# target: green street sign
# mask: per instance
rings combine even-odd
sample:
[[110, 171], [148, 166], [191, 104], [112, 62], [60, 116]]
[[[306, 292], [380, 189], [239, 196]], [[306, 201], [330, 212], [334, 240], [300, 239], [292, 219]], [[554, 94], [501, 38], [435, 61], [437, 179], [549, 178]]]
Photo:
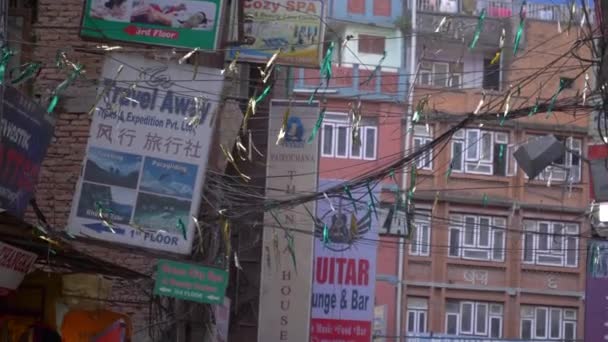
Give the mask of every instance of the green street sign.
[[218, 44], [220, 21], [222, 16], [223, 0], [183, 0], [179, 1], [157, 0], [122, 0], [118, 1], [98, 0], [86, 0], [80, 34], [84, 37], [103, 40], [113, 40], [152, 45], [158, 45], [191, 49], [198, 48], [202, 50], [215, 50]]
[[204, 267], [196, 265], [160, 259], [158, 262], [158, 266], [155, 283], [154, 294], [164, 296], [203, 303], [218, 304], [223, 303], [228, 280], [228, 273], [224, 270], [208, 267]]

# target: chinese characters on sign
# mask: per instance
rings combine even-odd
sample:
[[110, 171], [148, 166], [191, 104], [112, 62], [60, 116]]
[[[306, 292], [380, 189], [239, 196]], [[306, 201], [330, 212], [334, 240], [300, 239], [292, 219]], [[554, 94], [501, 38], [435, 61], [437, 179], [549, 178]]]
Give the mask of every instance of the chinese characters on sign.
[[[69, 228], [72, 232], [106, 240], [177, 253], [186, 254], [190, 252], [194, 225], [190, 217], [197, 214], [208, 156], [208, 149], [213, 130], [211, 117], [218, 106], [220, 89], [223, 85], [223, 77], [219, 69], [199, 68], [200, 79], [188, 83], [188, 87], [207, 95], [203, 102], [194, 99], [172, 80], [192, 79], [193, 68], [185, 65], [165, 64], [143, 58], [120, 54], [116, 54], [105, 60], [100, 91], [104, 94], [93, 117], [84, 168], [73, 204]], [[125, 67], [118, 79], [113, 80], [120, 65], [138, 65], [141, 69]], [[189, 125], [187, 119], [195, 115], [200, 117], [200, 126]], [[101, 220], [99, 212], [109, 220]]]

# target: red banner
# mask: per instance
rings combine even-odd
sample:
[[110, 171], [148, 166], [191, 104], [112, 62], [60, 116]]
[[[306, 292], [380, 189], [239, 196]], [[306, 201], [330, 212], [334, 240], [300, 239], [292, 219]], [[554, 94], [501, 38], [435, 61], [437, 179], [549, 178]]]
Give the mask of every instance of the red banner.
[[339, 320], [335, 319], [311, 319], [311, 342], [371, 342], [372, 332], [371, 322], [367, 321]]

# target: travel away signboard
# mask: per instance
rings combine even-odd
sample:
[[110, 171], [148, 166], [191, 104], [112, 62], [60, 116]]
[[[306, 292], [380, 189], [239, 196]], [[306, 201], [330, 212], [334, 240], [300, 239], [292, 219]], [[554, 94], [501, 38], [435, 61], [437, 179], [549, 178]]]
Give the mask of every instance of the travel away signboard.
[[[223, 77], [219, 69], [199, 67], [196, 80], [188, 82], [188, 92], [173, 80], [192, 80], [194, 67], [173, 63], [167, 64], [139, 57], [113, 53], [104, 63], [100, 91], [104, 94], [93, 117], [83, 169], [73, 201], [69, 227], [73, 234], [181, 254], [189, 254], [195, 227], [192, 219], [198, 212], [208, 157], [208, 148], [213, 132], [212, 122], [220, 100], [219, 93], [223, 86]], [[192, 126], [185, 118], [200, 116], [200, 125]], [[206, 96], [197, 101], [190, 95], [194, 93]], [[117, 79], [117, 70], [122, 64], [124, 68]]]
[[4, 91], [3, 115], [0, 121], [0, 208], [17, 217], [22, 218], [34, 191], [41, 165], [46, 155], [47, 149], [51, 141], [55, 124], [54, 116], [48, 114], [46, 110], [12, 87], [1, 85], [0, 91]]
[[228, 281], [228, 274], [225, 270], [160, 259], [158, 265], [155, 283], [154, 294], [203, 303], [216, 304], [223, 304], [225, 292]]
[[158, 45], [193, 49], [210, 50], [216, 49], [218, 42], [220, 22], [222, 13], [223, 0], [183, 0], [179, 1], [163, 0], [86, 0], [81, 27], [81, 36], [91, 38], [109, 40], [114, 40], [152, 45]]

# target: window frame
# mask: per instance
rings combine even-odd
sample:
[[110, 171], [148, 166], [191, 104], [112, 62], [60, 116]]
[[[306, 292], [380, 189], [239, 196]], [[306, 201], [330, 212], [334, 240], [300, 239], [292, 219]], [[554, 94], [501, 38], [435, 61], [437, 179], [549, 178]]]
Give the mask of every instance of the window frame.
[[[361, 130], [365, 133], [361, 139], [361, 145], [363, 148], [362, 155], [362, 159], [365, 160], [376, 160], [377, 158], [378, 148], [377, 149], [378, 141], [378, 127], [376, 126], [361, 126]], [[369, 130], [373, 130], [374, 132], [373, 155], [372, 157], [367, 156], [367, 140], [368, 137], [367, 132]], [[353, 159], [357, 159], [355, 158], [350, 158]], [[349, 154], [350, 156], [350, 151]]]
[[[425, 211], [423, 212], [416, 212], [414, 219], [414, 224], [416, 227], [412, 237], [411, 237], [408, 250], [410, 255], [415, 256], [419, 256], [423, 257], [430, 256], [431, 244], [432, 239], [431, 236], [432, 233], [431, 226], [430, 212]], [[419, 227], [419, 225], [425, 225], [426, 227], [422, 229], [427, 231], [427, 242], [423, 241], [423, 234], [421, 234], [422, 231]], [[426, 246], [426, 251], [422, 252], [423, 246]]]
[[[577, 248], [573, 249], [569, 248], [569, 241], [574, 238], [574, 244], [578, 247], [580, 240], [579, 235], [580, 227], [579, 223], [564, 221], [555, 221], [539, 220], [524, 218], [523, 223], [523, 231], [521, 235], [522, 241], [522, 264], [554, 267], [575, 268], [579, 267], [579, 256], [577, 252]], [[561, 239], [561, 247], [559, 251], [552, 248], [555, 242], [556, 226], [562, 226], [559, 238]], [[540, 260], [543, 257], [560, 258], [559, 264]], [[541, 224], [547, 226], [547, 234], [539, 232]], [[541, 240], [546, 240], [547, 248], [540, 250]], [[574, 256], [574, 263], [570, 265], [569, 260], [569, 256]], [[531, 260], [526, 260], [527, 253], [531, 254]], [[527, 240], [531, 237], [532, 239], [531, 243]], [[528, 252], [527, 246], [532, 248]]]
[[[478, 215], [467, 213], [450, 213], [449, 217], [448, 238], [448, 258], [458, 258], [466, 260], [472, 260], [492, 262], [505, 262], [505, 251], [507, 218], [499, 216]], [[481, 245], [481, 225], [480, 223], [482, 219], [489, 219], [488, 241], [488, 245]], [[471, 243], [466, 241], [467, 237], [466, 229], [467, 219], [473, 219], [473, 242]], [[473, 252], [477, 252], [481, 251], [486, 252], [486, 257], [475, 257], [470, 255], [466, 255], [466, 251]], [[454, 231], [458, 231], [459, 236], [458, 241], [458, 246], [453, 246], [452, 235]], [[500, 244], [501, 248], [495, 248], [496, 244], [496, 233], [501, 231]], [[453, 249], [456, 249], [456, 254], [452, 254]]]
[[[378, 127], [371, 125], [362, 125], [359, 127], [360, 131], [360, 155], [354, 155], [352, 148], [352, 127], [349, 123], [349, 120], [329, 119], [323, 121], [321, 131], [321, 157], [341, 159], [370, 160], [377, 160], [378, 156]], [[338, 143], [340, 138], [337, 129], [346, 127], [346, 155], [338, 155]], [[367, 131], [372, 129], [374, 132], [373, 153], [372, 157], [366, 155]], [[326, 127], [332, 127], [331, 148], [331, 153], [326, 153], [325, 146], [327, 139]]]
[[[519, 336], [523, 339], [540, 339], [546, 340], [567, 341], [570, 337], [565, 337], [566, 325], [572, 325], [573, 329], [574, 338], [576, 338], [576, 330], [578, 322], [577, 317], [577, 310], [572, 308], [564, 307], [528, 305], [524, 304], [520, 306], [520, 321], [519, 325], [520, 329]], [[545, 314], [543, 325], [544, 325], [544, 335], [538, 335], [536, 330], [540, 327], [537, 325], [539, 317], [538, 312], [542, 310]], [[558, 312], [558, 336], [552, 335], [552, 317], [554, 312]], [[523, 331], [524, 322], [530, 322], [530, 336], [524, 336]], [[575, 312], [572, 317], [566, 315], [567, 312]]]
[[[428, 133], [425, 125], [415, 125], [413, 129], [413, 145], [416, 152], [416, 141], [420, 142], [419, 143], [419, 148], [421, 148], [425, 145], [433, 141], [433, 128], [429, 127]], [[424, 153], [416, 160], [416, 168], [420, 170], [433, 170], [433, 149], [431, 148]]]
[[[418, 71], [418, 76], [416, 80], [417, 85], [436, 88], [442, 88], [463, 89], [463, 63], [456, 63], [448, 61], [430, 60], [423, 60]], [[438, 66], [445, 67], [447, 73], [438, 73], [437, 70]], [[422, 78], [419, 76], [423, 74], [428, 76], [428, 82], [422, 82]], [[454, 86], [453, 81], [454, 76], [459, 78], [458, 86]], [[436, 82], [440, 82], [439, 86]]]
[[[561, 167], [557, 167], [549, 165], [542, 171], [538, 175], [535, 179], [541, 181], [548, 181], [550, 177], [552, 181], [564, 182], [568, 181], [567, 176], [571, 178], [573, 183], [580, 183], [582, 180], [582, 161], [580, 157], [578, 157], [578, 164], [573, 174], [573, 154], [567, 150], [564, 153], [564, 164], [559, 164]], [[584, 156], [582, 147], [583, 143], [583, 139], [571, 136], [567, 137], [557, 137], [558, 139], [565, 139], [565, 144], [568, 149], [576, 151], [580, 156]], [[542, 135], [529, 135], [529, 139], [540, 137]], [[569, 172], [565, 171], [567, 168]]]
[[[468, 128], [459, 130], [463, 132], [459, 136], [453, 135], [451, 141], [451, 151], [452, 171], [458, 173], [504, 177], [507, 177], [515, 175], [509, 173], [511, 154], [509, 154], [509, 133], [501, 131], [494, 131], [475, 128]], [[495, 160], [495, 148], [500, 145], [504, 145], [503, 158], [505, 158], [504, 169], [504, 175], [501, 174], [502, 168], [498, 169], [494, 164]], [[490, 149], [486, 158], [485, 156], [483, 138], [490, 135]], [[462, 152], [458, 159], [455, 157], [455, 145], [461, 145]], [[482, 171], [484, 167], [489, 171]], [[455, 164], [459, 168], [454, 168]], [[469, 140], [475, 140], [474, 143]]]
[[[459, 300], [452, 300], [448, 299], [446, 302], [446, 306], [450, 303], [457, 307], [457, 312], [451, 311], [446, 309], [445, 316], [445, 334], [452, 336], [471, 336], [492, 338], [492, 332], [491, 325], [493, 320], [497, 320], [499, 323], [499, 335], [495, 338], [502, 338], [503, 334], [504, 318], [504, 303], [479, 301]], [[464, 330], [463, 327], [464, 322], [463, 319], [463, 309], [466, 305], [471, 308], [470, 315], [471, 319], [469, 323], [470, 330]], [[479, 308], [481, 307], [485, 308], [485, 313], [483, 317], [484, 326], [484, 330], [480, 332], [478, 325]], [[455, 317], [456, 325], [456, 333], [454, 334], [450, 333], [448, 328], [450, 315], [451, 316]], [[491, 311], [493, 307], [500, 307], [499, 313]]]
[[[373, 34], [359, 33], [357, 36], [357, 49], [358, 53], [367, 54], [378, 55], [382, 55], [386, 50], [386, 37]], [[382, 51], [375, 51], [376, 46], [377, 42], [375, 41], [382, 41]]]

